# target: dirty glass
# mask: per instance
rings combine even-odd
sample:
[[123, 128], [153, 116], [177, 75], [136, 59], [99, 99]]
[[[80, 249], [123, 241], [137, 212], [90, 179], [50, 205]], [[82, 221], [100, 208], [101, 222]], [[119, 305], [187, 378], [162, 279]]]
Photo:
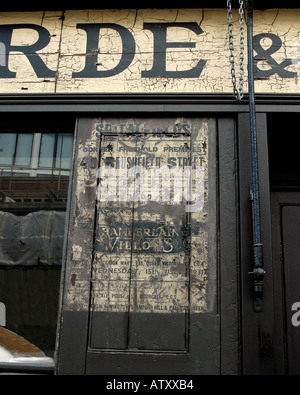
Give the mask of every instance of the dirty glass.
[[0, 135], [0, 165], [30, 166], [32, 146], [33, 142], [33, 133], [5, 133]]
[[28, 134], [23, 133], [19, 133], [18, 136], [16, 150], [15, 161], [15, 165], [30, 166], [31, 159], [31, 155], [33, 139], [33, 135], [32, 133]]
[[53, 163], [54, 148], [55, 142], [55, 134], [53, 133], [46, 134], [44, 133], [41, 138], [41, 142], [39, 160], [39, 166], [42, 167], [52, 167]]
[[2, 133], [4, 134], [0, 134], [0, 165], [12, 165], [13, 163], [13, 158], [15, 150], [16, 139], [17, 137], [16, 133], [8, 134], [10, 133]]
[[72, 152], [73, 146], [73, 136], [70, 134], [58, 134], [57, 139], [56, 160], [55, 167], [57, 168], [66, 169], [70, 169], [71, 165]]
[[13, 133], [9, 131], [0, 134], [0, 302], [6, 317], [0, 323], [0, 362], [23, 362], [22, 358], [38, 357], [40, 361], [53, 361], [55, 345], [60, 282], [69, 178], [73, 147], [73, 133], [63, 131], [47, 132], [32, 130], [27, 133], [20, 130]]

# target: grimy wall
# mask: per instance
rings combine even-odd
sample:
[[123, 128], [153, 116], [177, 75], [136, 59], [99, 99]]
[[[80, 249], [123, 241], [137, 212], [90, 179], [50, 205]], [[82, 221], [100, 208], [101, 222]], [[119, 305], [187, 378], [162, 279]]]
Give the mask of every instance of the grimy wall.
[[[227, 13], [226, 9], [204, 9], [81, 10], [24, 12], [5, 12], [0, 14], [0, 93], [90, 93], [94, 92], [143, 93], [152, 92], [219, 93], [232, 91], [228, 48]], [[256, 92], [273, 93], [299, 93], [298, 79], [300, 52], [300, 9], [270, 9], [254, 12], [254, 36]], [[235, 54], [238, 66], [239, 42], [239, 32], [238, 13], [234, 11]], [[247, 74], [245, 64], [245, 80]]]

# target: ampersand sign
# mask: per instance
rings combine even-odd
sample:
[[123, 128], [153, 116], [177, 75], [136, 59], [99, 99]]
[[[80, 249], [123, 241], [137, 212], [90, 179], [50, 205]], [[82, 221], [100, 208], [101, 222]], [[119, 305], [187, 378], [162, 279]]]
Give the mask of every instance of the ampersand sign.
[[[278, 74], [279, 77], [284, 78], [293, 78], [297, 76], [297, 73], [286, 70], [286, 67], [293, 64], [292, 59], [285, 59], [283, 62], [279, 63], [271, 56], [276, 52], [282, 47], [282, 40], [277, 35], [269, 33], [262, 33], [254, 36], [253, 39], [253, 49], [257, 54], [254, 58], [254, 74], [256, 78], [266, 78], [271, 76], [274, 74]], [[272, 68], [265, 70], [261, 70], [258, 66], [258, 60], [263, 60]], [[265, 49], [261, 46], [261, 40], [265, 38], [269, 38], [271, 40], [271, 44], [269, 48]]]

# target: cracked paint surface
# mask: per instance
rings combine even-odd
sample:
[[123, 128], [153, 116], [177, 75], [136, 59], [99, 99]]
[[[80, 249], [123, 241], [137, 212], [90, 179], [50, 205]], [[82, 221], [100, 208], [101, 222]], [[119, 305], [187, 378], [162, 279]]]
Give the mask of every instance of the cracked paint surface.
[[[97, 312], [182, 313], [189, 311], [196, 313], [210, 312], [215, 304], [216, 292], [216, 207], [214, 142], [215, 124], [213, 119], [139, 119], [135, 120], [109, 118], [96, 120], [91, 139], [80, 140], [77, 151], [70, 217], [66, 274], [65, 308], [72, 311], [88, 310], [89, 301], [93, 312]], [[122, 201], [116, 200], [99, 201], [95, 204], [97, 180], [104, 181], [105, 175], [97, 175], [96, 161], [104, 164], [122, 155], [128, 164], [135, 158], [139, 160], [156, 159], [156, 164], [166, 171], [165, 164], [189, 158], [201, 159], [203, 171], [203, 207], [190, 213], [186, 212], [186, 200], [174, 201], [169, 197], [167, 202], [154, 199], [145, 199], [137, 195], [139, 174], [129, 177], [129, 190], [133, 186], [135, 200], [122, 195]], [[101, 136], [97, 131], [107, 129], [113, 129], [122, 125], [123, 132], [128, 126], [141, 127], [150, 130], [167, 130], [167, 134], [127, 134], [117, 135], [110, 132]], [[173, 181], [176, 188], [184, 188], [179, 172], [185, 169], [177, 166]], [[190, 130], [190, 135], [171, 134], [175, 127], [182, 125]], [[145, 151], [141, 154], [136, 153], [140, 147], [157, 148], [151, 153]], [[194, 185], [200, 181], [195, 173], [191, 173]], [[158, 190], [162, 192], [167, 185], [159, 184]], [[150, 161], [146, 171], [151, 172]], [[151, 186], [148, 193], [155, 193]], [[184, 151], [184, 143], [188, 147]]]
[[[158, 10], [154, 9], [132, 10], [79, 10], [0, 13], [0, 25], [11, 24], [33, 24], [42, 26], [49, 31], [50, 41], [48, 45], [37, 53], [49, 69], [56, 72], [55, 76], [50, 78], [38, 78], [26, 55], [20, 52], [10, 52], [8, 69], [17, 73], [15, 78], [0, 78], [0, 89], [2, 93], [71, 93], [114, 92], [123, 93], [170, 92], [213, 93], [232, 92], [232, 85], [230, 72], [226, 9], [202, 9], [168, 9]], [[300, 10], [273, 9], [254, 12], [254, 34], [269, 33], [279, 37], [282, 43], [271, 56], [279, 66], [285, 59], [292, 59], [285, 70], [295, 73], [293, 77], [283, 78], [276, 73], [267, 78], [261, 78], [256, 81], [256, 91], [274, 93], [283, 92], [299, 92], [298, 81], [300, 54]], [[143, 78], [142, 73], [152, 69], [154, 56], [154, 36], [152, 31], [144, 28], [144, 23], [196, 23], [203, 31], [200, 35], [184, 27], [167, 27], [167, 43], [194, 43], [194, 47], [189, 47], [177, 45], [172, 48], [166, 48], [166, 71], [183, 71], [193, 69], [201, 59], [206, 62], [199, 77], [195, 78]], [[84, 70], [87, 57], [97, 54], [96, 66], [98, 71], [112, 70], [120, 62], [123, 46], [120, 34], [111, 28], [102, 28], [97, 48], [93, 48], [91, 52], [87, 53], [87, 33], [76, 24], [100, 24], [116, 24], [127, 29], [134, 38], [135, 52], [131, 64], [116, 75], [103, 78], [84, 78], [72, 74]], [[14, 29], [11, 45], [32, 45], [38, 40], [38, 32], [28, 29]], [[238, 54], [239, 36], [238, 14], [234, 12], [234, 24], [235, 44]], [[257, 62], [259, 70], [267, 70], [271, 67], [268, 61], [261, 60]], [[272, 43], [269, 38], [263, 38], [260, 45], [267, 50]]]

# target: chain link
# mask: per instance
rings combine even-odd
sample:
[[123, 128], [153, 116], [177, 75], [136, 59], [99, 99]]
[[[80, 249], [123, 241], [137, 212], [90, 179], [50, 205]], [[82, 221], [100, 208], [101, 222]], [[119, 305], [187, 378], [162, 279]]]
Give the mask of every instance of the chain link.
[[240, 65], [239, 85], [237, 88], [237, 80], [235, 68], [234, 42], [233, 34], [232, 13], [231, 0], [227, 0], [227, 14], [228, 24], [229, 46], [230, 54], [229, 59], [231, 66], [231, 74], [233, 87], [234, 95], [239, 102], [243, 99], [244, 74], [244, 48], [245, 50], [244, 43], [244, 7], [243, 0], [239, 0], [239, 9], [240, 41], [240, 52], [239, 57]]

